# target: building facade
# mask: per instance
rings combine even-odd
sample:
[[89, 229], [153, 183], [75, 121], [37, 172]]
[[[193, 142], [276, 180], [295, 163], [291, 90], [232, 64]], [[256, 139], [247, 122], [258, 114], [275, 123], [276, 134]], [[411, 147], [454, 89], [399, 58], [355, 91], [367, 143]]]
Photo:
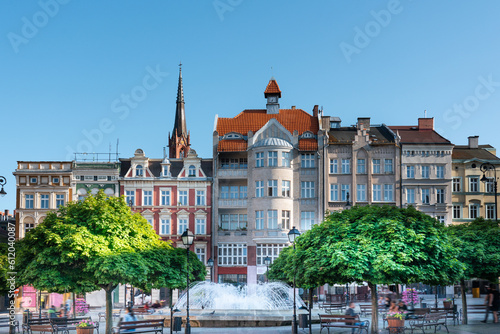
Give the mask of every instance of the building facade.
[[279, 102], [281, 92], [276, 81], [271, 78], [263, 95], [267, 99], [266, 109], [245, 110], [233, 118], [220, 118], [216, 116], [213, 140], [214, 199], [213, 204], [216, 230], [214, 234], [215, 277], [218, 282], [242, 284], [263, 281], [266, 268], [263, 258], [270, 257], [273, 261], [279, 254], [280, 250], [288, 245], [287, 233], [293, 226], [302, 231], [308, 230], [312, 225], [321, 221], [323, 217], [321, 166], [322, 166], [322, 155], [318, 153], [318, 142], [322, 142], [324, 134], [319, 129], [318, 107], [315, 105], [312, 115], [300, 109], [279, 109]]

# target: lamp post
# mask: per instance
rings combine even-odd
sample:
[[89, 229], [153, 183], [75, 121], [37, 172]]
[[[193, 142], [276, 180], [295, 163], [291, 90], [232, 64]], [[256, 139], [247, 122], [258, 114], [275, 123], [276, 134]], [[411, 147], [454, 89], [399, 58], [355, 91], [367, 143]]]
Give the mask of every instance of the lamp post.
[[187, 314], [186, 321], [185, 334], [190, 334], [191, 332], [190, 328], [191, 330], [189, 315], [189, 249], [192, 244], [193, 244], [194, 238], [194, 234], [187, 229], [186, 229], [181, 236], [183, 244], [186, 246], [187, 266], [186, 265], [187, 291], [187, 299], [186, 316]]
[[[349, 305], [349, 286], [347, 282], [346, 284], [346, 292], [345, 297], [346, 307], [350, 306]], [[346, 201], [345, 208], [348, 209], [351, 205], [349, 199], [350, 199], [350, 195], [348, 191], [346, 194]]]
[[[292, 334], [297, 334], [298, 330], [297, 324], [296, 313], [296, 294], [295, 273], [296, 269], [294, 266], [293, 285], [293, 313], [292, 330]], [[295, 240], [300, 234], [300, 232], [294, 227], [289, 231], [288, 236], [289, 241], [293, 244], [294, 254], [295, 252]]]
[[0, 176], [0, 184], [1, 188], [0, 192], [0, 196], [4, 197], [7, 193], [4, 189], [4, 187], [3, 187], [7, 182], [6, 183], [6, 178], [2, 176]]
[[481, 179], [481, 181], [485, 183], [490, 179], [486, 177], [486, 172], [493, 170], [494, 172], [494, 183], [495, 203], [495, 221], [498, 222], [497, 205], [497, 184], [496, 167], [492, 164], [487, 162], [482, 164], [481, 163], [480, 169], [483, 173], [483, 175]]
[[210, 258], [207, 260], [207, 264], [210, 268], [210, 281], [213, 282], [213, 270], [214, 262], [212, 258]]
[[271, 258], [267, 256], [264, 259], [264, 263], [266, 266], [266, 280], [268, 283], [268, 268], [271, 263]]

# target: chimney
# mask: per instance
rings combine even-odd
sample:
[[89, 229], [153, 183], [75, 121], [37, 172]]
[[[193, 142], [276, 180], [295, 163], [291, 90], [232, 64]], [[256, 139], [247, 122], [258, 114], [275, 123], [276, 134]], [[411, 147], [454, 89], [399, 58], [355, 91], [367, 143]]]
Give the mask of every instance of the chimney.
[[9, 210], [7, 210], [9, 209], [5, 210], [5, 216], [8, 217], [9, 217]]
[[357, 126], [358, 130], [370, 130], [370, 118], [368, 117], [358, 117], [358, 119]]
[[296, 109], [296, 106], [291, 106], [291, 109], [294, 110]]
[[434, 130], [434, 119], [432, 118], [418, 118], [418, 129], [421, 130]]
[[319, 107], [318, 105], [314, 105], [313, 112], [313, 116], [316, 117], [318, 116]]
[[477, 149], [478, 147], [478, 137], [480, 136], [469, 136], [468, 139], [468, 144], [469, 148], [473, 149]]

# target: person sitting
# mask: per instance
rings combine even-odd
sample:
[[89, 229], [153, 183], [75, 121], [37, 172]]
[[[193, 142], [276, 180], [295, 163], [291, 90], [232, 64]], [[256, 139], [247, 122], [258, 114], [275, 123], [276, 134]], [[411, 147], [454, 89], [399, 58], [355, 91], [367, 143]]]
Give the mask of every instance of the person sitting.
[[51, 305], [51, 306], [47, 312], [49, 314], [49, 318], [55, 318], [57, 317], [56, 308], [54, 305]]
[[157, 299], [154, 304], [150, 305], [152, 306], [150, 307], [154, 309], [161, 308], [161, 304], [160, 303]]
[[[345, 312], [345, 315], [352, 316], [358, 316], [359, 314], [358, 310], [357, 312], [358, 307], [357, 306], [354, 302], [350, 302], [348, 307]], [[350, 323], [346, 322], [346, 324], [354, 325], [357, 326], [362, 325], [360, 326], [365, 326], [366, 322], [359, 322], [357, 321], [353, 323], [352, 322]], [[356, 328], [352, 328], [352, 333], [355, 333]]]
[[396, 304], [396, 300], [392, 300], [390, 303], [390, 306], [388, 312], [399, 312], [399, 307], [397, 302]]

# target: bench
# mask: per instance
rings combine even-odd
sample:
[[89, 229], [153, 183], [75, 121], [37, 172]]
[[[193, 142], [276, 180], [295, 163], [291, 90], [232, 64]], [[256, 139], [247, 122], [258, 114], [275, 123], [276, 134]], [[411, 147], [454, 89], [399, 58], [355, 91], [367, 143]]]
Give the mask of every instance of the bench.
[[132, 330], [134, 334], [137, 333], [146, 333], [150, 332], [158, 334], [162, 334], [163, 332], [165, 319], [151, 319], [149, 320], [145, 320], [126, 322], [120, 321], [116, 327], [113, 327], [114, 333], [126, 333]]
[[[76, 318], [52, 318], [51, 317], [50, 322], [53, 328], [53, 332], [56, 333], [60, 332], [64, 333], [68, 333], [71, 330], [76, 330], [76, 325], [79, 323], [83, 320], [92, 321], [91, 317], [78, 317]], [[94, 326], [94, 327], [97, 331], [98, 334], [99, 334], [99, 324], [97, 321]]]
[[319, 307], [323, 309], [329, 314], [333, 313], [333, 311], [338, 311], [342, 312], [345, 310], [346, 306], [344, 303], [324, 303], [319, 306]]
[[[364, 316], [370, 315], [372, 312], [372, 306], [371, 304], [369, 305], [360, 305], [361, 314]], [[387, 310], [388, 309], [384, 306], [386, 305], [378, 305], [377, 310], [380, 313], [385, 313]]]
[[[113, 309], [112, 312], [112, 318], [118, 318], [118, 320], [121, 316], [121, 309]], [[106, 318], [106, 313], [105, 311], [103, 312], [99, 312], [98, 315], [98, 320], [99, 322], [105, 320]]]
[[[0, 318], [0, 328], [5, 327], [10, 328], [10, 318], [8, 317], [4, 318]], [[14, 324], [14, 327], [17, 328], [17, 332], [19, 333], [19, 321], [15, 320], [13, 320]]]
[[47, 316], [47, 318], [41, 317], [43, 318], [34, 318], [28, 319], [28, 321], [27, 322], [23, 324], [22, 329], [23, 327], [23, 333], [26, 333], [31, 334], [32, 332], [51, 333], [53, 332], [53, 328], [51, 324], [50, 320]]
[[134, 314], [139, 315], [145, 315], [154, 313], [154, 310], [149, 310], [144, 307], [138, 307], [133, 309], [134, 313]]
[[432, 313], [441, 312], [446, 312], [447, 314], [447, 318], [449, 318], [453, 319], [453, 324], [454, 326], [456, 321], [458, 325], [459, 324], [460, 314], [457, 310], [456, 312], [455, 310], [452, 306], [451, 308], [430, 308], [430, 312]]
[[[361, 334], [361, 330], [365, 330], [367, 334], [368, 334], [369, 321], [365, 321], [361, 322], [358, 316], [338, 315], [324, 314], [319, 314], [321, 330], [320, 328], [320, 334], [321, 334], [323, 328], [327, 328], [328, 332], [330, 328], [349, 328], [353, 329], [357, 328]], [[359, 325], [355, 325], [355, 323], [359, 323]]]
[[446, 322], [447, 318], [447, 312], [436, 312], [434, 313], [429, 313], [425, 314], [423, 318], [415, 319], [410, 319], [409, 322], [411, 332], [412, 334], [414, 330], [419, 329], [425, 334], [424, 329], [428, 327], [434, 327], [434, 331], [436, 333], [437, 327], [444, 326], [446, 329], [447, 333], [449, 333]]

